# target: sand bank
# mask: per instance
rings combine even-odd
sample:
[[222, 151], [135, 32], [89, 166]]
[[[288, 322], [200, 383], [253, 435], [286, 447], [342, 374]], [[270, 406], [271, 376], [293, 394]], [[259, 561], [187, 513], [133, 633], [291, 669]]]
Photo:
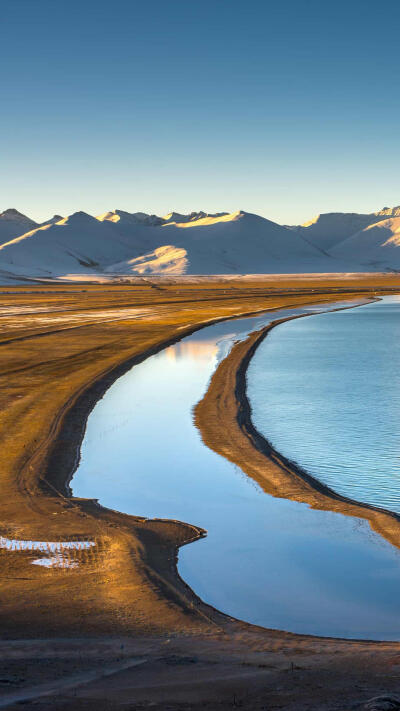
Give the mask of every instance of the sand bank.
[[276, 497], [285, 498], [304, 503], [315, 509], [331, 511], [368, 520], [372, 528], [394, 545], [400, 548], [400, 516], [395, 513], [372, 505], [360, 503], [337, 493], [278, 452], [264, 436], [260, 434], [253, 424], [251, 416], [251, 408], [246, 391], [246, 374], [249, 363], [257, 348], [273, 329], [287, 321], [307, 317], [309, 315], [298, 315], [274, 321], [263, 329], [251, 334], [246, 340], [235, 345], [228, 356], [219, 366], [214, 374], [207, 392], [202, 400], [195, 408], [195, 420], [205, 444], [237, 465], [260, 485], [265, 492]]

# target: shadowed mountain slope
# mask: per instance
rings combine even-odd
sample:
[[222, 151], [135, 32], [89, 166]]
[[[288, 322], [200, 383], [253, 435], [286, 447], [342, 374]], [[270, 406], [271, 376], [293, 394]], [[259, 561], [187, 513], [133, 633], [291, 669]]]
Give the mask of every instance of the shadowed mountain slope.
[[158, 236], [163, 242], [154, 246], [163, 250], [152, 250], [147, 254], [141, 255], [140, 261], [136, 260], [111, 265], [106, 271], [120, 273], [135, 272], [144, 273], [203, 274], [222, 273], [226, 274], [245, 273], [279, 272], [297, 270], [321, 270], [326, 258], [319, 250], [291, 231], [275, 223], [253, 214], [239, 211], [231, 214], [223, 213], [216, 216], [204, 215], [195, 220], [175, 221], [160, 228]]
[[[321, 270], [326, 257], [316, 248], [291, 231], [259, 216], [241, 212], [211, 216], [204, 213], [192, 213], [180, 222], [170, 219], [157, 224], [155, 216], [114, 211], [95, 218], [81, 211], [54, 223], [44, 225], [0, 246], [0, 268], [19, 273], [38, 275], [61, 275], [69, 273], [97, 272], [136, 273], [184, 273], [201, 274], [224, 273], [259, 273], [264, 271]], [[176, 213], [168, 217], [182, 218]]]
[[369, 271], [378, 271], [390, 269], [395, 270], [400, 270], [400, 216], [381, 220], [371, 225], [344, 240], [339, 243], [331, 250], [331, 254], [336, 258], [343, 261], [348, 261], [357, 259], [363, 263]]
[[260, 216], [242, 211], [231, 213], [222, 212], [211, 214], [201, 211], [183, 215], [174, 211], [162, 217], [152, 214], [115, 210], [93, 217], [82, 211], [63, 218], [57, 215], [40, 225], [16, 210], [7, 210], [0, 214], [0, 272], [2, 280], [17, 277], [60, 277], [70, 274], [105, 274], [109, 275], [138, 274], [204, 275], [221, 274], [300, 273], [383, 271], [400, 269], [400, 206], [368, 214], [346, 213], [329, 213], [321, 215], [302, 226], [285, 227]]
[[296, 232], [316, 246], [325, 251], [329, 251], [340, 242], [357, 233], [370, 225], [374, 224], [389, 217], [393, 217], [400, 216], [400, 206], [391, 208], [385, 207], [380, 211], [368, 214], [350, 213], [327, 213], [318, 215], [310, 221], [298, 226], [294, 226], [290, 228]]
[[1, 213], [0, 214], [0, 244], [2, 244], [31, 230], [39, 226], [38, 224], [26, 216], [15, 209], [8, 209]]
[[135, 231], [135, 235], [122, 234], [111, 222], [99, 220], [83, 212], [78, 212], [57, 222], [48, 224], [30, 231], [0, 246], [0, 267], [19, 273], [38, 275], [61, 275], [72, 271], [77, 272], [100, 271], [116, 258], [123, 259], [143, 250], [147, 244], [140, 245], [140, 231], [148, 228], [139, 226]]

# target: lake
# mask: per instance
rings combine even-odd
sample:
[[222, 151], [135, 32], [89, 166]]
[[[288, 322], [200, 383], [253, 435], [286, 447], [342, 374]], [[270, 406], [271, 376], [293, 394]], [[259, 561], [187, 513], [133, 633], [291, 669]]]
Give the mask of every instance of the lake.
[[[102, 505], [127, 513], [148, 517], [173, 518], [199, 525], [207, 530], [207, 537], [179, 550], [179, 573], [201, 598], [227, 614], [263, 626], [311, 634], [378, 639], [400, 639], [400, 556], [398, 550], [372, 531], [366, 521], [335, 513], [311, 510], [307, 505], [269, 496], [237, 467], [205, 446], [193, 422], [193, 408], [205, 393], [210, 378], [220, 359], [226, 356], [234, 341], [277, 318], [312, 311], [308, 308], [268, 313], [257, 318], [233, 320], [204, 328], [138, 365], [116, 381], [98, 403], [89, 417], [81, 452], [81, 460], [72, 482], [74, 496], [98, 497]], [[268, 382], [274, 382], [276, 404], [273, 415], [283, 423], [286, 413], [279, 408], [290, 407], [290, 394], [285, 382], [286, 397], [278, 403], [283, 366], [288, 367], [289, 356], [284, 362], [277, 356], [270, 362], [269, 342], [278, 347], [286, 325], [273, 330], [258, 351], [250, 368], [249, 391], [258, 425], [270, 439], [265, 413], [270, 399]], [[377, 307], [366, 306], [330, 315], [340, 331], [340, 321], [368, 311], [377, 322], [386, 307], [386, 301]], [[303, 328], [328, 317], [317, 315], [295, 321], [289, 326]], [[325, 439], [316, 434], [310, 446], [318, 449], [317, 458], [324, 459]], [[301, 362], [293, 336], [291, 343], [291, 357], [297, 360], [294, 369], [301, 375]], [[323, 368], [315, 361], [324, 358], [325, 349], [314, 347], [314, 367]], [[294, 435], [286, 440], [291, 452], [297, 445]], [[336, 435], [339, 449], [343, 431], [342, 423]]]
[[309, 318], [285, 322], [272, 331], [258, 349], [249, 366], [247, 392], [251, 403], [253, 423], [277, 450], [336, 491], [360, 502], [366, 502], [400, 513], [400, 296], [391, 296], [359, 308], [322, 314]]

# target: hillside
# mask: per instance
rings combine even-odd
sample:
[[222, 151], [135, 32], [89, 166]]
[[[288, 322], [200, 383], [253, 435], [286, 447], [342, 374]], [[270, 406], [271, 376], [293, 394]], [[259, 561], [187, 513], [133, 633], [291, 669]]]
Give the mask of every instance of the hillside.
[[306, 271], [321, 270], [326, 258], [320, 251], [287, 229], [275, 223], [253, 214], [239, 211], [231, 214], [223, 213], [216, 216], [203, 215], [195, 219], [165, 224], [160, 228], [156, 236], [161, 242], [155, 245], [155, 249], [137, 259], [111, 265], [106, 271], [121, 273], [136, 272], [140, 273], [203, 274], [222, 273], [226, 274], [294, 271], [301, 270]]
[[140, 243], [140, 236], [145, 227], [136, 227], [135, 234], [123, 235], [111, 222], [99, 220], [83, 212], [78, 212], [57, 222], [52, 222], [32, 230], [0, 246], [0, 269], [37, 276], [57, 276], [71, 272], [84, 273], [88, 271], [102, 271], [104, 267], [117, 259], [126, 259], [145, 248], [145, 244]]
[[94, 217], [84, 212], [77, 212], [67, 217], [56, 215], [40, 225], [16, 210], [7, 210], [0, 214], [0, 279], [3, 283], [24, 277], [57, 278], [73, 274], [80, 278], [86, 275], [146, 275], [222, 274], [307, 273], [381, 271], [400, 269], [400, 207], [385, 208], [378, 212], [365, 214], [351, 213], [324, 213], [302, 226], [286, 227], [254, 214], [241, 211], [230, 213], [222, 212], [210, 214], [202, 211], [185, 214], [171, 212], [164, 216], [119, 210], [108, 211]]
[[380, 211], [368, 214], [350, 213], [326, 213], [318, 215], [302, 225], [289, 227], [323, 251], [330, 251], [340, 242], [361, 231], [370, 225], [374, 224], [389, 217], [393, 217], [400, 216], [400, 206], [391, 208], [385, 207]]
[[183, 217], [174, 213], [164, 218], [115, 210], [95, 218], [83, 212], [76, 213], [55, 223], [50, 223], [32, 230], [0, 246], [0, 269], [37, 276], [60, 276], [70, 273], [103, 272], [130, 273], [188, 273], [195, 274], [297, 271], [321, 271], [326, 258], [320, 251], [286, 228], [259, 216], [241, 212], [212, 215], [193, 213]]
[[0, 245], [31, 230], [39, 226], [38, 224], [26, 216], [15, 209], [8, 209], [1, 213], [0, 214]]
[[343, 261], [348, 261], [357, 259], [362, 260], [363, 265], [370, 271], [396, 270], [400, 270], [400, 216], [380, 220], [342, 241], [331, 250], [331, 254], [336, 258]]

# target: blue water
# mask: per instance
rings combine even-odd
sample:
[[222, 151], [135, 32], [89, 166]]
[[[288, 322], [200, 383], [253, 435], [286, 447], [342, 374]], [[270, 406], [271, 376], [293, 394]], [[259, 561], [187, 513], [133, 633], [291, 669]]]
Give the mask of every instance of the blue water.
[[370, 503], [400, 513], [400, 297], [392, 296], [360, 308], [323, 314], [284, 323], [272, 331], [258, 349], [248, 369], [248, 392], [254, 424], [280, 452], [296, 462], [317, 478], [338, 492], [358, 501]]
[[[268, 496], [238, 468], [205, 446], [193, 422], [192, 408], [202, 397], [216, 365], [227, 353], [235, 340], [289, 312], [278, 312], [255, 319], [242, 319], [208, 327], [145, 361], [117, 380], [97, 404], [89, 418], [81, 452], [81, 461], [72, 483], [75, 496], [97, 497], [104, 506], [132, 514], [183, 520], [207, 529], [208, 537], [179, 549], [179, 571], [188, 584], [207, 602], [230, 615], [268, 627], [313, 634], [380, 639], [400, 639], [400, 556], [398, 550], [372, 531], [365, 521], [329, 512], [310, 510], [307, 505]], [[313, 316], [299, 321], [310, 322], [321, 317]]]

